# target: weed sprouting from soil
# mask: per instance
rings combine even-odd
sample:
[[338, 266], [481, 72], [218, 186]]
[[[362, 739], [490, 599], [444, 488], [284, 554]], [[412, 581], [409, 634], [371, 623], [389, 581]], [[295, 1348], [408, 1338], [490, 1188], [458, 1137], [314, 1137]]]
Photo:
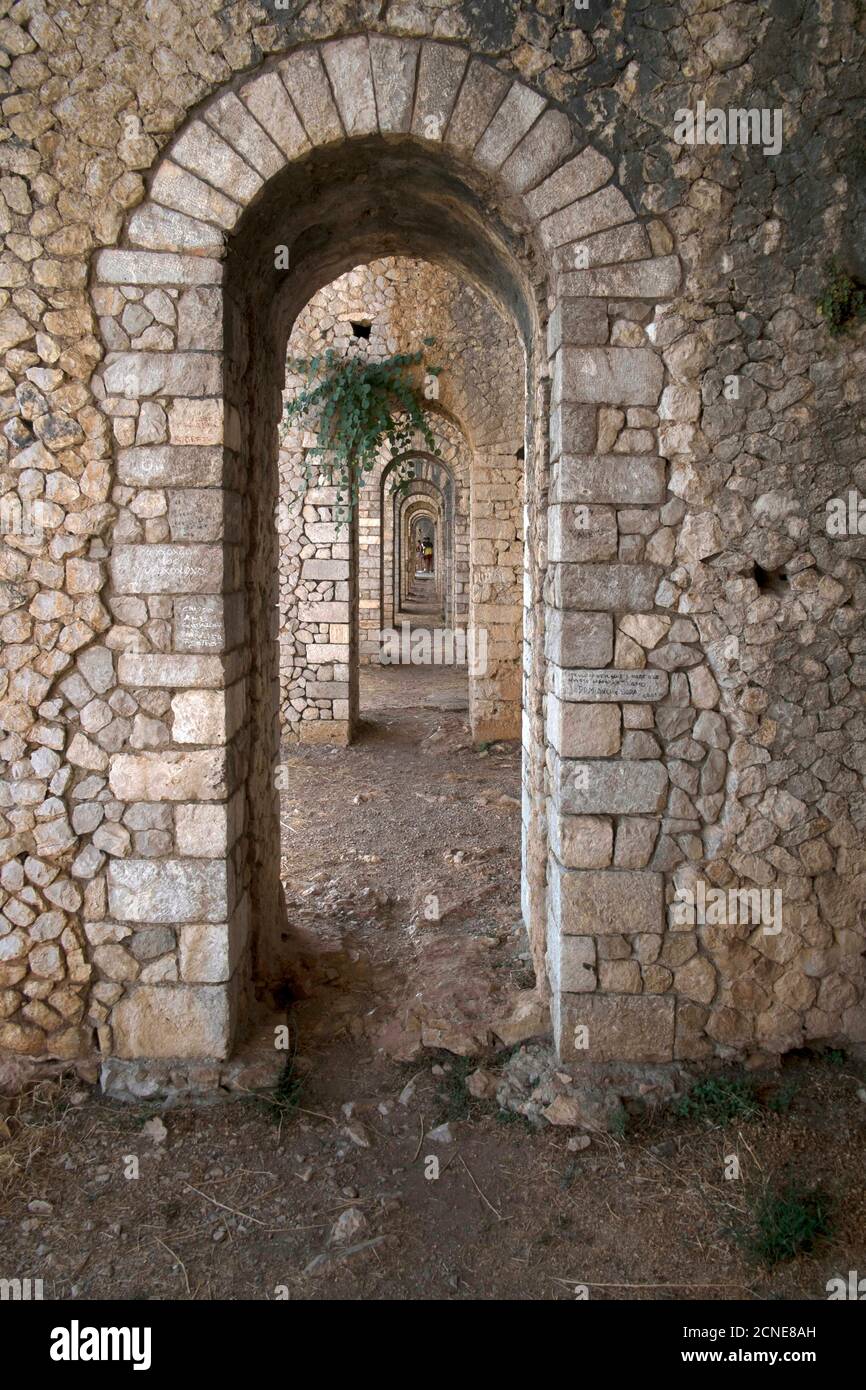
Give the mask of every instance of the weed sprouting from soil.
[[725, 1124], [737, 1119], [755, 1118], [760, 1112], [760, 1104], [754, 1092], [754, 1088], [749, 1078], [731, 1077], [714, 1077], [697, 1083], [686, 1096], [680, 1097], [674, 1104], [675, 1112], [685, 1118], [706, 1120], [716, 1124]]
[[298, 1075], [295, 1068], [294, 1057], [289, 1057], [286, 1061], [278, 1079], [276, 1087], [268, 1098], [268, 1110], [274, 1122], [279, 1122], [292, 1116], [299, 1107], [304, 1088], [304, 1082]]
[[810, 1254], [818, 1241], [832, 1234], [833, 1226], [831, 1197], [820, 1188], [806, 1188], [796, 1183], [790, 1183], [778, 1190], [764, 1189], [754, 1208], [750, 1224], [739, 1232], [739, 1240], [751, 1258], [770, 1268], [801, 1254]]

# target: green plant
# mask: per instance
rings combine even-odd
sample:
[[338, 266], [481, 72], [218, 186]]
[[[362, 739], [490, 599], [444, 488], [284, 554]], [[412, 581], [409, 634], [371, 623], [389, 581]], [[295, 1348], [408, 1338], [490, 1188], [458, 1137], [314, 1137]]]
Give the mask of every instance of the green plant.
[[809, 1253], [819, 1239], [832, 1233], [831, 1199], [822, 1189], [806, 1189], [796, 1184], [789, 1184], [779, 1191], [765, 1190], [757, 1203], [752, 1224], [740, 1237], [750, 1255], [769, 1268], [802, 1252]]
[[[289, 368], [303, 375], [307, 383], [285, 406], [286, 425], [302, 423], [317, 428], [317, 444], [306, 452], [307, 486], [311, 484], [313, 471], [324, 475], [329, 485], [337, 488], [336, 521], [345, 521], [352, 515], [365, 475], [373, 469], [380, 450], [386, 444], [397, 461], [392, 476], [392, 491], [405, 490], [414, 475], [414, 462], [404, 456], [420, 434], [429, 453], [441, 454], [427, 419], [421, 397], [412, 380], [413, 369], [424, 363], [424, 352], [400, 353], [378, 362], [359, 355], [340, 356], [331, 349], [310, 359], [289, 361]], [[426, 373], [437, 376], [441, 368], [425, 365]], [[435, 340], [427, 338], [423, 341], [427, 347]]]
[[470, 1057], [449, 1057], [447, 1064], [448, 1068], [443, 1087], [438, 1094], [443, 1103], [437, 1123], [460, 1120], [469, 1114], [473, 1099], [466, 1085], [466, 1079], [476, 1068], [477, 1063]]
[[540, 1126], [536, 1124], [526, 1116], [512, 1110], [500, 1108], [495, 1115], [495, 1119], [498, 1124], [508, 1127], [518, 1126], [531, 1134], [536, 1134]]
[[617, 1139], [624, 1139], [628, 1130], [629, 1118], [625, 1109], [621, 1108], [612, 1115], [609, 1128], [609, 1132]]
[[275, 1087], [268, 1099], [268, 1107], [272, 1118], [277, 1122], [292, 1115], [299, 1106], [303, 1090], [303, 1081], [295, 1074], [294, 1059], [290, 1057], [286, 1062]]
[[866, 287], [860, 284], [840, 266], [833, 258], [826, 266], [827, 279], [823, 290], [817, 301], [817, 309], [824, 319], [831, 336], [839, 336], [855, 321], [866, 316]]
[[751, 1118], [759, 1113], [760, 1106], [754, 1094], [752, 1083], [746, 1078], [718, 1077], [697, 1083], [686, 1096], [679, 1098], [674, 1105], [676, 1112], [682, 1116], [695, 1119], [706, 1119], [714, 1123], [725, 1124], [736, 1118]]
[[781, 1082], [777, 1090], [772, 1094], [767, 1103], [768, 1108], [777, 1114], [787, 1114], [801, 1086], [801, 1080], [795, 1076], [791, 1076]]

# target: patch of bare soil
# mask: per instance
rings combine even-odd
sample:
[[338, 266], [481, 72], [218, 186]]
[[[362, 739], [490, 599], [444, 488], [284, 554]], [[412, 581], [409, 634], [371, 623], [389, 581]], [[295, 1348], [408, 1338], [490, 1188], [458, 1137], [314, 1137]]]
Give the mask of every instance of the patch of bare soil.
[[[662, 1114], [637, 1120], [623, 1136], [597, 1135], [581, 1152], [569, 1153], [567, 1129], [528, 1130], [519, 1119], [467, 1096], [461, 1061], [444, 1057], [415, 1068], [375, 1058], [363, 1042], [345, 1040], [314, 1061], [295, 1107], [272, 1111], [259, 1099], [163, 1111], [112, 1103], [71, 1083], [45, 1082], [5, 1107], [0, 1154], [0, 1276], [43, 1278], [46, 1297], [66, 1299], [570, 1299], [585, 1284], [592, 1299], [824, 1299], [827, 1280], [864, 1266], [866, 1221], [863, 1181], [863, 1078], [819, 1062], [797, 1062], [787, 1071], [800, 1085], [788, 1111], [721, 1126]], [[823, 1187], [834, 1201], [833, 1234], [813, 1251], [768, 1271], [747, 1258], [736, 1239], [765, 1185], [793, 1178]], [[741, 1178], [728, 1182], [723, 1174], [731, 1153], [740, 1156]], [[429, 1133], [445, 1122], [453, 1142], [436, 1142]]]
[[[564, 1127], [535, 1128], [493, 1099], [476, 1099], [465, 1084], [479, 1061], [427, 1044], [484, 1038], [483, 1068], [497, 1074], [509, 1056], [488, 1028], [532, 982], [518, 921], [517, 751], [471, 749], [459, 683], [443, 677], [428, 706], [416, 671], [380, 689], [364, 739], [345, 753], [291, 752], [283, 866], [297, 972], [292, 1034], [298, 1044], [278, 1095], [166, 1110], [113, 1103], [74, 1080], [46, 1081], [0, 1103], [0, 1277], [43, 1278], [46, 1297], [69, 1299], [573, 1300], [586, 1285], [593, 1300], [826, 1298], [827, 1279], [866, 1267], [866, 1198], [863, 1181], [866, 1068], [843, 1057], [788, 1060], [780, 1075], [746, 1078], [759, 1103], [745, 1114], [722, 1120], [633, 1104], [622, 1132], [586, 1134]], [[767, 1270], [742, 1245], [763, 1191], [792, 1182], [825, 1190], [832, 1202], [831, 1232], [807, 1252]], [[439, 898], [439, 918], [424, 916], [431, 893]], [[739, 1178], [727, 1178], [732, 1154], [740, 1161]]]
[[288, 936], [296, 954], [289, 970], [295, 989], [307, 997], [296, 1012], [305, 1050], [314, 1039], [367, 1038], [399, 1060], [412, 1060], [424, 1046], [443, 1046], [464, 1054], [488, 1043], [491, 1024], [506, 1017], [534, 980], [520, 915], [520, 865], [519, 748], [513, 743], [474, 749], [469, 730], [465, 673], [446, 668], [394, 667], [363, 671], [363, 726], [358, 741], [347, 750], [297, 749], [286, 752], [282, 874], [288, 914]]

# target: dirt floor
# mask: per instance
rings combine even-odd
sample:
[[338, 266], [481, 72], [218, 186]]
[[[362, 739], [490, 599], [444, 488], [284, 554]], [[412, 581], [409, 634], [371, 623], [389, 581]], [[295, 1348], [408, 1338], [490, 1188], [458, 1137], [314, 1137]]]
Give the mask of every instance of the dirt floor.
[[296, 749], [286, 754], [282, 876], [286, 889], [289, 937], [297, 952], [288, 969], [294, 985], [310, 995], [297, 1012], [305, 1052], [315, 1038], [366, 1037], [400, 1060], [412, 1060], [424, 1046], [447, 1045], [460, 1052], [486, 1039], [490, 1021], [509, 1014], [520, 994], [535, 985], [519, 910], [520, 853], [519, 748], [513, 742], [475, 750], [470, 738], [466, 669], [405, 666], [362, 668], [361, 735], [348, 750]]
[[[839, 1053], [788, 1059], [780, 1073], [730, 1077], [685, 1115], [669, 1104], [633, 1112], [619, 1132], [584, 1135], [565, 1127], [534, 1128], [493, 1099], [474, 1099], [465, 1082], [480, 1060], [455, 1054], [485, 1045], [482, 1064], [495, 1074], [514, 1049], [491, 1046], [490, 1021], [505, 1017], [533, 980], [519, 921], [519, 756], [516, 747], [471, 748], [464, 676], [404, 667], [365, 677], [363, 737], [343, 753], [314, 748], [288, 754], [283, 871], [294, 960], [293, 1060], [278, 1100], [253, 1095], [228, 1103], [169, 1109], [113, 1103], [74, 1080], [46, 1081], [0, 1104], [0, 1278], [43, 1278], [45, 1297], [89, 1299], [575, 1299], [585, 1288], [592, 1299], [825, 1299], [828, 1279], [866, 1268], [866, 1195], [863, 1180], [866, 1067]], [[827, 1232], [811, 1250], [769, 1268], [748, 1249], [762, 1195], [792, 1183], [827, 1194]], [[727, 1179], [732, 1154], [739, 1160], [740, 1177]]]

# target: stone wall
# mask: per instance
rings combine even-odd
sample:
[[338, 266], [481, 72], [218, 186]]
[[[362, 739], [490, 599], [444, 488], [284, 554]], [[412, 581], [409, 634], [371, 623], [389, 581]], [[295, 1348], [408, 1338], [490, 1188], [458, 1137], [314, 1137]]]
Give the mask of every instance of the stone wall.
[[[540, 976], [547, 956], [556, 1036], [566, 1057], [586, 1026], [591, 1060], [648, 1061], [781, 1051], [810, 1042], [866, 1041], [863, 968], [864, 816], [863, 536], [828, 532], [826, 502], [864, 489], [863, 327], [833, 339], [816, 309], [831, 252], [862, 277], [862, 8], [851, 0], [592, 4], [313, 3], [291, 8], [153, 0], [116, 7], [25, 0], [0, 6], [0, 354], [4, 523], [0, 568], [2, 823], [0, 827], [0, 1047], [34, 1055], [222, 1055], [230, 1051], [256, 962], [246, 942], [280, 914], [272, 767], [277, 728], [277, 434], [288, 328], [321, 285], [380, 255], [437, 260], [495, 296], [520, 324], [527, 356], [524, 739], [525, 913]], [[676, 889], [699, 886], [778, 891], [784, 928], [670, 921]], [[781, 113], [782, 145], [677, 142], [677, 112], [699, 105]], [[514, 488], [516, 448], [474, 439], [479, 484]], [[501, 599], [493, 565], [475, 609]], [[274, 245], [290, 244], [293, 268], [279, 280]]]

